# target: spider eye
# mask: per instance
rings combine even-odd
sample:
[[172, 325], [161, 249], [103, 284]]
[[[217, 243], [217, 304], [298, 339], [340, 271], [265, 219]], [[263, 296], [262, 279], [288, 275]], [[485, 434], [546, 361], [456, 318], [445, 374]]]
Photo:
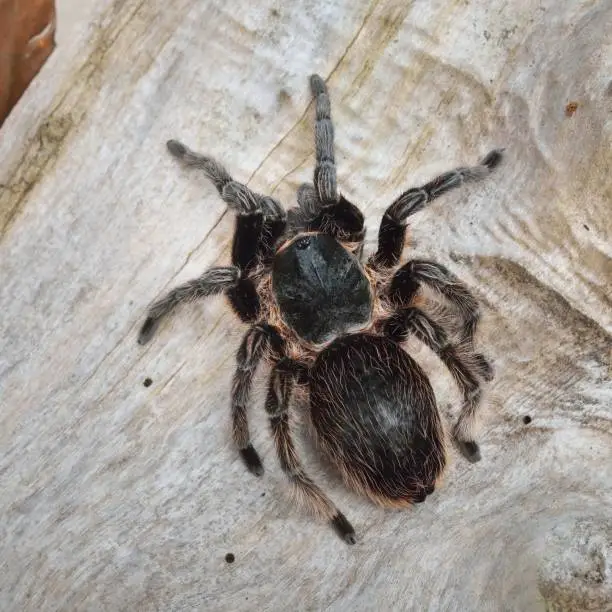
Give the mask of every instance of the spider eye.
[[295, 241], [295, 248], [300, 249], [298, 250], [303, 250], [307, 249], [311, 242], [311, 240], [310, 236], [302, 236]]

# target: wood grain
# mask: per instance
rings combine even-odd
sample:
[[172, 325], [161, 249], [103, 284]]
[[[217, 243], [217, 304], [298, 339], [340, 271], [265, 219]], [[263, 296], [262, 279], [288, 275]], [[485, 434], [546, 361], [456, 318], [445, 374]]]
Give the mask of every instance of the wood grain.
[[[5, 124], [0, 135], [0, 559], [0, 607], [4, 610], [455, 610], [611, 610], [612, 506], [612, 239], [611, 4], [603, 2], [401, 1], [279, 3], [103, 0], [96, 20], [55, 52]], [[455, 166], [473, 162], [493, 147], [506, 146], [506, 161], [489, 181], [448, 195], [414, 220], [413, 253], [438, 259], [469, 283], [482, 301], [485, 314], [478, 343], [496, 362], [497, 377], [490, 387], [480, 437], [484, 460], [471, 466], [455, 454], [443, 487], [413, 512], [387, 512], [349, 494], [304, 441], [308, 467], [354, 524], [362, 540], [351, 549], [291, 504], [286, 483], [274, 457], [259, 392], [252, 413], [255, 443], [263, 456], [267, 473], [258, 481], [245, 471], [229, 441], [228, 399], [235, 352], [243, 329], [219, 299], [183, 308], [145, 349], [135, 339], [147, 305], [174, 285], [228, 260], [233, 221], [206, 178], [180, 168], [165, 152], [164, 141], [175, 137], [220, 159], [237, 178], [292, 205], [297, 187], [313, 171], [312, 114], [307, 77], [314, 71], [326, 76], [331, 90], [341, 188], [367, 214], [370, 249], [383, 209], [400, 191]], [[408, 347], [429, 372], [444, 416], [456, 415], [459, 399], [450, 376], [430, 353], [412, 342]]]

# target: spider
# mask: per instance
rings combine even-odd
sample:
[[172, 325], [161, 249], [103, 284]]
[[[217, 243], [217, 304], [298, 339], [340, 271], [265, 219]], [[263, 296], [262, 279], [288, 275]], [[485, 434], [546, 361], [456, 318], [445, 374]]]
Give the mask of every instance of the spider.
[[[462, 184], [484, 178], [501, 162], [503, 148], [489, 152], [477, 166], [457, 168], [402, 194], [385, 210], [379, 229], [377, 250], [365, 261], [362, 253], [365, 235], [363, 212], [338, 192], [330, 100], [324, 79], [315, 74], [310, 77], [311, 91], [316, 105], [314, 183], [301, 185], [297, 193], [297, 206], [285, 211], [276, 199], [256, 193], [231, 177], [224, 167], [212, 158], [198, 154], [176, 140], [167, 141], [168, 152], [187, 166], [202, 169], [236, 217], [230, 266], [213, 267], [197, 278], [180, 285], [151, 305], [139, 334], [140, 345], [150, 341], [162, 319], [183, 302], [224, 293], [237, 316], [249, 326], [239, 346], [231, 393], [232, 439], [249, 471], [259, 477], [263, 472], [262, 462], [250, 439], [247, 412], [256, 368], [264, 361], [271, 366], [265, 405], [279, 462], [299, 497], [319, 517], [327, 520], [344, 541], [353, 545], [357, 539], [351, 523], [302, 467], [290, 426], [290, 404], [293, 392], [302, 391], [309, 400], [309, 416], [320, 448], [338, 469], [347, 486], [386, 507], [405, 507], [424, 501], [432, 492], [445, 467], [447, 451], [446, 437], [431, 384], [423, 370], [401, 345], [412, 335], [435, 352], [450, 371], [463, 397], [460, 413], [451, 435], [460, 452], [472, 463], [480, 460], [480, 449], [473, 435], [484, 382], [492, 380], [494, 371], [488, 360], [474, 349], [474, 336], [480, 316], [478, 302], [465, 285], [445, 267], [433, 261], [413, 260], [399, 264], [406, 238], [408, 219], [436, 198]], [[423, 286], [435, 292], [461, 330], [453, 335], [445, 324], [420, 307]]]

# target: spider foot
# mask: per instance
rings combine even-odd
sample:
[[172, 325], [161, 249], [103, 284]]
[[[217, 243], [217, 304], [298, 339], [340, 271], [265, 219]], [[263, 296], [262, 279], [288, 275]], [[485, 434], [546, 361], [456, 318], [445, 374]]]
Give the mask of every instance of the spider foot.
[[167, 141], [166, 145], [169, 152], [175, 157], [182, 159], [188, 151], [187, 147], [178, 140], [171, 139]]
[[334, 529], [339, 536], [349, 545], [354, 545], [357, 540], [355, 532], [351, 524], [345, 516], [340, 512], [338, 512], [331, 522]]
[[151, 317], [147, 317], [139, 332], [138, 341], [139, 345], [144, 345], [148, 343], [152, 338], [154, 336], [159, 324], [159, 319]]
[[475, 441], [467, 441], [459, 440], [455, 438], [455, 443], [458, 449], [463, 456], [471, 463], [478, 463], [481, 459], [481, 454], [479, 446]]
[[256, 476], [261, 476], [264, 472], [264, 468], [260, 458], [257, 452], [250, 443], [246, 448], [239, 450], [240, 454], [248, 470]]
[[325, 93], [327, 93], [327, 88], [325, 82], [321, 76], [317, 74], [312, 74], [310, 77], [310, 85], [312, 93], [315, 96]]
[[505, 149], [501, 148], [499, 149], [495, 149], [491, 151], [481, 160], [480, 165], [485, 166], [491, 170], [495, 168], [499, 165], [502, 160]]

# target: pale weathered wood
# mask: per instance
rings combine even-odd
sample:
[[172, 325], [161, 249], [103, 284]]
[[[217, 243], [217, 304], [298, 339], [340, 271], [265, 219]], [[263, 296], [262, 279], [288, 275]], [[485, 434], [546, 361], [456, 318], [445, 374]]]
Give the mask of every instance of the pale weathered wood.
[[[612, 215], [610, 41], [612, 6], [609, 2], [533, 0], [325, 2], [285, 2], [99, 1], [100, 19], [57, 50], [0, 132], [0, 402], [0, 609], [11, 610], [544, 610], [544, 595], [567, 610], [610, 609], [612, 537], [611, 343]], [[228, 259], [233, 219], [204, 177], [181, 169], [165, 152], [164, 141], [172, 136], [219, 158], [237, 178], [292, 205], [296, 188], [313, 169], [312, 114], [307, 78], [313, 71], [330, 78], [342, 189], [367, 212], [370, 242], [385, 206], [400, 190], [459, 164], [473, 162], [493, 146], [507, 146], [507, 161], [489, 181], [447, 196], [414, 220], [415, 251], [441, 260], [474, 287], [486, 310], [478, 343], [495, 359], [498, 375], [490, 389], [482, 425], [482, 463], [469, 465], [455, 454], [444, 484], [425, 504], [410, 512], [385, 512], [353, 496], [309, 453], [309, 467], [357, 527], [361, 541], [352, 549], [289, 503], [287, 486], [273, 455], [259, 396], [252, 411], [256, 443], [264, 456], [267, 473], [258, 481], [244, 470], [228, 440], [228, 392], [241, 327], [219, 299], [184, 308], [145, 349], [135, 339], [147, 305], [170, 287]], [[428, 352], [410, 345], [433, 377], [442, 412], [456, 414], [458, 396], [449, 376]], [[237, 556], [234, 565], [225, 564], [227, 551]]]

